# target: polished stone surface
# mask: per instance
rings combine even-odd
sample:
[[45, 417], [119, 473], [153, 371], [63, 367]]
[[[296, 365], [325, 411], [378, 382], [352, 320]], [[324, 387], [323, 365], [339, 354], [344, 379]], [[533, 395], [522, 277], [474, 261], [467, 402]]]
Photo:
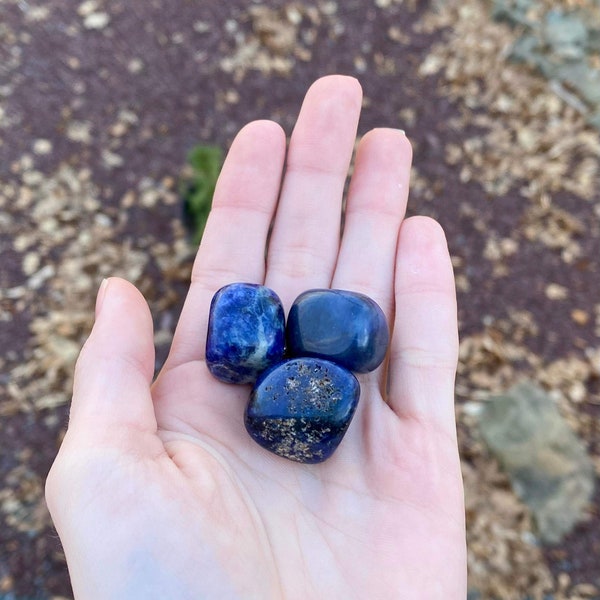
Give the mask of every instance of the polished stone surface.
[[282, 360], [285, 343], [285, 314], [279, 298], [271, 289], [259, 285], [243, 283], [234, 283], [220, 289], [215, 295], [211, 303], [206, 348], [206, 362], [211, 373], [218, 379], [227, 383], [245, 384], [254, 382], [260, 373]]
[[295, 301], [289, 313], [287, 327], [287, 343], [290, 356], [310, 356], [323, 358], [337, 363], [352, 371], [359, 372], [369, 372], [378, 367], [386, 356], [389, 340], [389, 332], [385, 316], [378, 304], [365, 295], [349, 291], [348, 290], [310, 290], [300, 295]]
[[245, 415], [245, 425], [250, 435], [258, 444], [280, 456], [302, 463], [319, 463], [330, 457], [341, 441], [354, 414], [360, 395], [360, 386], [354, 375], [345, 369], [331, 362], [313, 358], [297, 358], [285, 361], [262, 375], [253, 389]]

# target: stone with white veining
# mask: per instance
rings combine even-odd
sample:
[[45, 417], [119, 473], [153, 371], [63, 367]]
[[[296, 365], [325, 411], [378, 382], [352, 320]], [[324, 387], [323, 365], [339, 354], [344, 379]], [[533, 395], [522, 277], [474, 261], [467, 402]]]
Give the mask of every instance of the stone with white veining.
[[271, 289], [260, 285], [244, 283], [234, 283], [221, 288], [215, 295], [211, 303], [206, 346], [206, 363], [212, 375], [225, 383], [252, 384], [261, 373], [282, 360], [285, 346], [285, 315], [280, 299]]

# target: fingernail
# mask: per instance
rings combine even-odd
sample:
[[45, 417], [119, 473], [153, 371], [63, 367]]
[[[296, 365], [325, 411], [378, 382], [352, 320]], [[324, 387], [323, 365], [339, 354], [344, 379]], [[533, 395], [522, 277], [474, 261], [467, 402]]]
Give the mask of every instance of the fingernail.
[[106, 277], [101, 283], [97, 295], [95, 307], [95, 315], [97, 319], [99, 316], [105, 296], [109, 280]]

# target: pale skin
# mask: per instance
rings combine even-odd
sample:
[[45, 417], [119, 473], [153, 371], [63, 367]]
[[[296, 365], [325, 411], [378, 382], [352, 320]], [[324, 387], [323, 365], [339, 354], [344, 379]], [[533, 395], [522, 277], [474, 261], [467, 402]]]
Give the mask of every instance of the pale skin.
[[[373, 129], [361, 139], [348, 195], [345, 228], [340, 241], [340, 216], [344, 183], [353, 149], [361, 105], [361, 85], [350, 77], [330, 76], [316, 81], [307, 93], [288, 147], [282, 128], [270, 121], [256, 121], [243, 128], [232, 144], [215, 192], [213, 207], [194, 265], [191, 284], [166, 364], [153, 383], [153, 325], [147, 303], [133, 284], [111, 277], [99, 289], [94, 328], [78, 360], [68, 432], [47, 480], [46, 498], [67, 559], [76, 599], [386, 599], [464, 599], [466, 595], [466, 560], [463, 494], [454, 418], [453, 391], [458, 347], [454, 280], [445, 237], [439, 224], [426, 217], [405, 218], [412, 148], [403, 132], [391, 129]], [[359, 376], [362, 390], [358, 411], [333, 458], [319, 465], [303, 465], [275, 456], [254, 443], [244, 429], [243, 414], [250, 387], [221, 384], [211, 376], [203, 359], [210, 300], [219, 287], [235, 281], [263, 283], [277, 291], [287, 309], [303, 290], [329, 287], [363, 292], [381, 304], [392, 330], [388, 361], [373, 373]], [[265, 247], [271, 221], [273, 229], [265, 262]]]

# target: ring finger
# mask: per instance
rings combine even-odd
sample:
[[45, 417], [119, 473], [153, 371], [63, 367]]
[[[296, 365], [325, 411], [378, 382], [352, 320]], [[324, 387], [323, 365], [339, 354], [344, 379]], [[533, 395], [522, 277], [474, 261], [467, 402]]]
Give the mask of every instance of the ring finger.
[[[375, 129], [366, 134], [359, 144], [354, 172], [349, 192], [344, 233], [332, 284], [333, 288], [350, 290], [366, 294], [380, 305], [390, 325], [393, 321], [394, 305], [394, 276], [396, 249], [400, 227], [406, 209], [412, 153], [410, 143], [402, 131], [393, 129]], [[372, 378], [382, 385], [384, 368], [377, 370], [379, 377]]]

